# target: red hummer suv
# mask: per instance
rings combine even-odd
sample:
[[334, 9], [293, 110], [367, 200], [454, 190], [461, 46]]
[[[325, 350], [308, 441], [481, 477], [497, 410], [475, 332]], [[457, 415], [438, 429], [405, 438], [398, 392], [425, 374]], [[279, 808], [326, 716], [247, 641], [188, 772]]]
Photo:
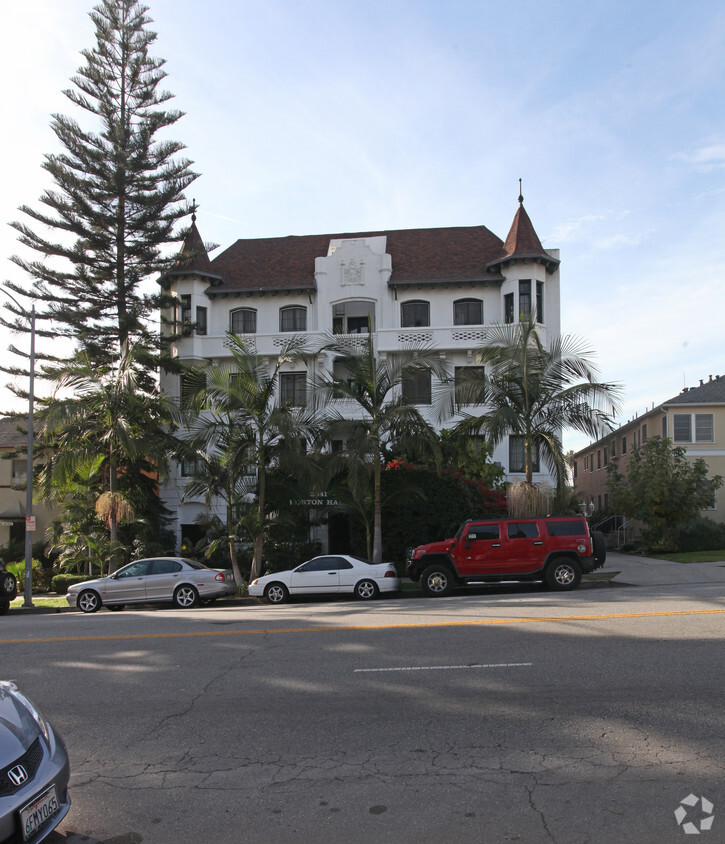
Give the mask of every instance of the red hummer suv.
[[455, 586], [476, 585], [506, 581], [536, 582], [543, 581], [552, 589], [571, 590], [579, 585], [583, 573], [589, 573], [604, 564], [606, 553], [604, 535], [596, 531], [591, 532], [585, 519], [580, 516], [550, 516], [538, 518], [473, 520], [465, 522], [453, 538], [416, 547], [408, 555], [407, 576], [419, 583], [424, 594], [432, 597], [448, 595]]

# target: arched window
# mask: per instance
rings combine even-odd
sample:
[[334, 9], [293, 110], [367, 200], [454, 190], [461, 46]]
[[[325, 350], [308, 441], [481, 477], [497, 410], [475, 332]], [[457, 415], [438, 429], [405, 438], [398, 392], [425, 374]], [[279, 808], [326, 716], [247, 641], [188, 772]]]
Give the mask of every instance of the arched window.
[[288, 332], [307, 331], [306, 308], [301, 306], [290, 306], [288, 307], [280, 308], [280, 332]]
[[401, 303], [401, 327], [426, 327], [430, 326], [430, 306], [429, 302], [421, 300], [415, 300]]
[[257, 310], [248, 308], [243, 308], [232, 311], [230, 315], [230, 329], [232, 333], [236, 335], [256, 333], [257, 327]]
[[470, 298], [466, 299], [461, 299], [454, 302], [454, 325], [479, 325], [483, 324], [483, 301], [479, 299]]

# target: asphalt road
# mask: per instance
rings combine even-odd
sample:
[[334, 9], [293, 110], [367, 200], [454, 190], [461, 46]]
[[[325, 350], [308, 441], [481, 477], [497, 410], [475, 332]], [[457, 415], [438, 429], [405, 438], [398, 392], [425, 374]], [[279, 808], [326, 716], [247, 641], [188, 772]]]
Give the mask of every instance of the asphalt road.
[[[705, 844], [725, 841], [725, 720], [723, 716], [725, 593], [720, 584], [670, 587], [588, 589], [566, 594], [513, 590], [440, 599], [388, 599], [366, 604], [344, 601], [313, 601], [272, 608], [260, 605], [191, 610], [149, 609], [90, 615], [71, 613], [0, 618], [0, 675], [14, 680], [39, 704], [65, 737], [71, 755], [73, 808], [50, 842], [120, 844], [198, 842], [577, 842], [663, 842], [689, 840], [684, 824], [693, 823]], [[674, 810], [692, 793], [699, 806], [688, 806], [679, 826]], [[704, 796], [715, 805], [711, 829], [699, 798]]]

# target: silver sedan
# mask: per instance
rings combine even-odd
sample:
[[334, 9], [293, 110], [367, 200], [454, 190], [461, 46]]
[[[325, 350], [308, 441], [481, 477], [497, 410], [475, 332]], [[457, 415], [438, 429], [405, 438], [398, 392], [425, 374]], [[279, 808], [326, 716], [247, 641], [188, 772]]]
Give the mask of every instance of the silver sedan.
[[264, 597], [269, 603], [283, 603], [292, 595], [311, 594], [335, 594], [344, 593], [353, 594], [362, 601], [372, 599], [382, 592], [397, 592], [400, 588], [400, 580], [395, 566], [391, 563], [373, 564], [363, 559], [348, 555], [325, 555], [311, 559], [294, 569], [265, 575], [252, 581], [249, 586], [249, 596]]
[[114, 610], [118, 610], [129, 604], [172, 602], [180, 608], [191, 608], [201, 602], [209, 602], [223, 596], [236, 594], [236, 586], [232, 571], [210, 568], [196, 561], [180, 557], [162, 557], [136, 561], [128, 564], [109, 576], [72, 585], [67, 591], [67, 601], [71, 607], [77, 607], [87, 613], [96, 612], [103, 604]]
[[71, 801], [67, 789], [70, 773], [67, 751], [62, 740], [50, 724], [29, 700], [10, 682], [0, 681], [0, 841], [24, 842], [34, 844], [43, 840], [60, 822], [69, 810]]

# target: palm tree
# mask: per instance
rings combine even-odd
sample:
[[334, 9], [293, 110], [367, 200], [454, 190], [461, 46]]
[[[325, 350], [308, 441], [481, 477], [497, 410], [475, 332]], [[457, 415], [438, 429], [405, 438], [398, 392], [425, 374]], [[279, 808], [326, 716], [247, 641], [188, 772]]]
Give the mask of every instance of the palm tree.
[[[331, 374], [320, 374], [316, 380], [316, 395], [332, 431], [348, 432], [348, 445], [352, 444], [372, 469], [373, 483], [373, 539], [372, 562], [382, 562], [381, 469], [384, 444], [394, 440], [410, 448], [436, 450], [438, 438], [417, 407], [407, 401], [404, 388], [409, 379], [430, 373], [446, 384], [449, 380], [448, 367], [438, 351], [426, 345], [412, 346], [401, 352], [388, 354], [383, 360], [376, 354], [372, 332], [362, 338], [358, 335], [331, 335], [322, 350], [333, 354], [335, 365]], [[337, 399], [355, 402], [362, 411], [362, 418], [354, 421], [333, 403]], [[364, 497], [357, 495], [358, 501], [364, 501]], [[441, 413], [446, 411], [441, 404]]]
[[[282, 368], [292, 362], [307, 359], [304, 338], [294, 337], [281, 349], [276, 359], [268, 366], [266, 357], [257, 356], [239, 336], [228, 332], [226, 346], [232, 358], [229, 362], [194, 367], [188, 374], [186, 382], [190, 396], [190, 411], [196, 416], [190, 424], [190, 437], [197, 447], [213, 454], [229, 474], [225, 482], [227, 506], [236, 506], [245, 490], [256, 498], [256, 512], [253, 520], [245, 519], [253, 534], [254, 555], [250, 575], [251, 580], [261, 575], [266, 525], [270, 518], [267, 505], [267, 472], [271, 465], [283, 461], [305, 468], [303, 443], [312, 436], [314, 417], [305, 408], [295, 407], [281, 400], [279, 385]], [[254, 474], [253, 486], [238, 485], [238, 474], [246, 471], [247, 465]], [[235, 530], [228, 516], [230, 546], [234, 544]], [[241, 576], [237, 567], [234, 578]]]
[[[101, 457], [106, 490], [96, 499], [96, 513], [108, 526], [111, 545], [118, 551], [118, 524], [123, 518], [133, 519], [133, 507], [129, 492], [134, 484], [133, 470], [164, 475], [176, 441], [168, 431], [168, 425], [177, 415], [172, 404], [156, 392], [143, 366], [148, 351], [142, 347], [125, 345], [117, 363], [99, 366], [83, 352], [60, 373], [56, 397], [48, 401], [39, 413], [39, 434], [52, 450], [52, 457], [45, 466], [41, 480], [47, 489], [51, 489], [51, 477], [56, 490], [71, 489], [79, 470]], [[109, 562], [109, 573], [114, 571], [118, 560], [116, 551]]]
[[567, 336], [554, 338], [548, 348], [542, 343], [534, 317], [523, 317], [519, 323], [492, 326], [488, 330], [488, 341], [477, 350], [476, 357], [483, 367], [472, 370], [470, 377], [456, 388], [456, 400], [459, 405], [481, 403], [487, 409], [479, 415], [466, 414], [456, 427], [459, 432], [467, 434], [482, 434], [494, 447], [510, 434], [521, 437], [524, 444], [526, 483], [532, 485], [534, 456], [538, 453], [555, 474], [559, 489], [564, 485], [567, 466], [560, 435], [563, 428], [571, 428], [596, 438], [612, 428], [612, 417], [618, 412], [621, 389], [617, 384], [596, 381], [597, 371], [592, 362], [590, 350], [578, 338]]

